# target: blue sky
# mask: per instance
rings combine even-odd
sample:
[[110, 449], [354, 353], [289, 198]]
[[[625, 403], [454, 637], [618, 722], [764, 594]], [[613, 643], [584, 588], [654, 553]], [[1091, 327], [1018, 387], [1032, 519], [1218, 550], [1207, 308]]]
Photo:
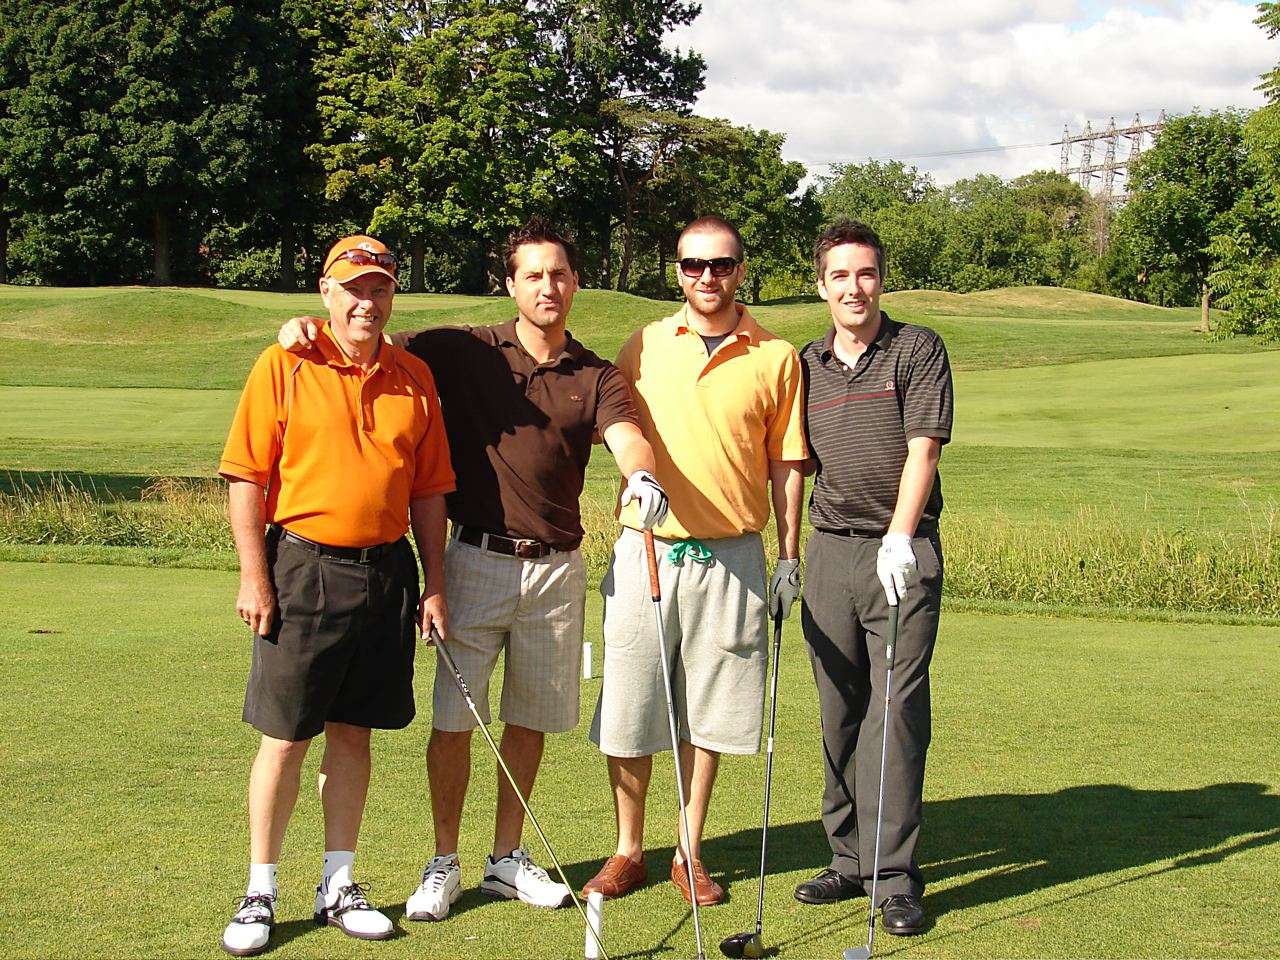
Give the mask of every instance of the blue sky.
[[698, 50], [707, 60], [707, 81], [698, 112], [788, 134], [787, 158], [806, 161], [820, 175], [824, 162], [896, 157], [930, 172], [940, 184], [983, 171], [1010, 177], [1036, 169], [1057, 169], [1060, 148], [1047, 145], [1060, 137], [1064, 127], [1104, 126], [1113, 115], [1121, 126], [1141, 112], [1145, 121], [1155, 120], [1162, 108], [1172, 113], [1233, 107], [1252, 110], [1263, 102], [1254, 89], [1259, 75], [1280, 60], [1280, 45], [1252, 23], [1256, 7], [1233, 0], [1187, 0], [1183, 2], [1113, 3], [1087, 0], [702, 0], [702, 16], [673, 39], [676, 44]]

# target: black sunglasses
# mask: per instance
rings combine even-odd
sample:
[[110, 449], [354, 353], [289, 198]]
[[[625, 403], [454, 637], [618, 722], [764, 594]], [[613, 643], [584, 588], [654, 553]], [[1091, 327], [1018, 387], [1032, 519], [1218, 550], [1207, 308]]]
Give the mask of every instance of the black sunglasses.
[[698, 279], [709, 267], [713, 278], [724, 278], [733, 272], [739, 262], [735, 257], [719, 257], [710, 259], [694, 258], [683, 258], [678, 261], [679, 268], [686, 277]]

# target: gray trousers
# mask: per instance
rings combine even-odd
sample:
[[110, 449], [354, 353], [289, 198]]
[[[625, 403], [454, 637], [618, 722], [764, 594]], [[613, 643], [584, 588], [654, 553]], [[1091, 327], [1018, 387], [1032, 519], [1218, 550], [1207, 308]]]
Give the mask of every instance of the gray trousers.
[[[807, 545], [802, 622], [818, 690], [825, 760], [825, 786], [822, 807], [823, 824], [833, 853], [831, 867], [870, 890], [875, 841], [876, 809], [884, 715], [886, 669], [885, 642], [890, 608], [875, 571], [879, 537], [846, 537], [815, 530]], [[891, 698], [877, 899], [903, 894], [921, 895], [925, 886], [915, 856], [921, 821], [925, 760], [931, 733], [928, 669], [937, 635], [943, 579], [943, 561], [937, 535], [912, 539], [920, 575], [902, 600]]]

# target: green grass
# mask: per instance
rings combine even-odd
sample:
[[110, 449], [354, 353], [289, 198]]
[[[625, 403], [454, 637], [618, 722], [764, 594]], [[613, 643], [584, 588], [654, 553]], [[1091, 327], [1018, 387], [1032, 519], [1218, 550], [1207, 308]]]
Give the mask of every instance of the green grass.
[[[173, 288], [0, 288], [0, 384], [110, 387], [239, 388], [250, 364], [287, 316], [321, 311], [318, 295]], [[886, 295], [885, 304], [897, 318], [930, 323], [944, 335], [957, 369], [992, 369], [1110, 358], [1206, 353], [1235, 353], [1257, 349], [1248, 339], [1208, 344], [1194, 330], [1193, 311], [1153, 307], [1090, 294], [1046, 288], [1019, 288], [965, 295], [915, 291]], [[676, 304], [605, 291], [584, 290], [576, 298], [570, 326], [581, 341], [611, 359], [629, 334], [643, 323], [673, 313]], [[414, 329], [437, 324], [498, 322], [514, 315], [509, 298], [414, 294], [399, 296], [391, 329]], [[829, 321], [825, 305], [814, 299], [751, 308], [763, 324], [798, 346], [821, 334]]]
[[[917, 957], [1265, 957], [1279, 952], [1280, 806], [1272, 733], [1280, 719], [1280, 631], [1273, 628], [1144, 624], [949, 613], [945, 617], [934, 665], [934, 726], [920, 855], [936, 926], [920, 939], [877, 939], [883, 954]], [[236, 579], [231, 573], [2, 563], [10, 600], [0, 612], [0, 666], [7, 680], [0, 698], [9, 729], [0, 750], [0, 841], [20, 882], [0, 912], [0, 957], [212, 957], [244, 874], [243, 791], [255, 735], [238, 720], [249, 647], [232, 613]], [[317, 801], [304, 789], [283, 856], [279, 957], [573, 957], [582, 945], [582, 927], [573, 914], [486, 902], [474, 890], [492, 824], [494, 772], [478, 742], [462, 852], [468, 891], [444, 924], [405, 924], [401, 908], [431, 843], [422, 769], [433, 661], [420, 657], [417, 685], [421, 714], [410, 729], [376, 736], [375, 773], [361, 845], [361, 872], [403, 931], [398, 940], [371, 947], [310, 926], [310, 891], [320, 854]], [[865, 900], [840, 909], [801, 907], [789, 889], [827, 861], [816, 809], [821, 779], [815, 693], [794, 621], [784, 639], [765, 932], [780, 957], [830, 957], [865, 937]], [[608, 852], [613, 822], [603, 765], [582, 728], [551, 740], [533, 803], [575, 883], [584, 881]], [[728, 886], [731, 901], [703, 914], [709, 946], [754, 920], [763, 757], [725, 759], [709, 823], [705, 859]], [[688, 914], [664, 882], [605, 908], [607, 945], [616, 957], [682, 957], [693, 952]], [[671, 856], [670, 762], [660, 758], [655, 773], [648, 847], [655, 876]], [[587, 637], [598, 641], [598, 602], [593, 596]], [[599, 687], [590, 680], [583, 687], [584, 716]]]

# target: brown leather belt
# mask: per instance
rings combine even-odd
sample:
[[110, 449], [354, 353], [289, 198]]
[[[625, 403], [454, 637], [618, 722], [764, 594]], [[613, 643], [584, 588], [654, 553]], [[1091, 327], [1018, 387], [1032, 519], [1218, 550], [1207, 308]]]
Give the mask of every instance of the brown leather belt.
[[516, 539], [484, 531], [477, 528], [463, 525], [454, 525], [453, 536], [461, 542], [497, 553], [522, 559], [541, 559], [555, 552], [555, 548], [540, 541], [529, 539]]

